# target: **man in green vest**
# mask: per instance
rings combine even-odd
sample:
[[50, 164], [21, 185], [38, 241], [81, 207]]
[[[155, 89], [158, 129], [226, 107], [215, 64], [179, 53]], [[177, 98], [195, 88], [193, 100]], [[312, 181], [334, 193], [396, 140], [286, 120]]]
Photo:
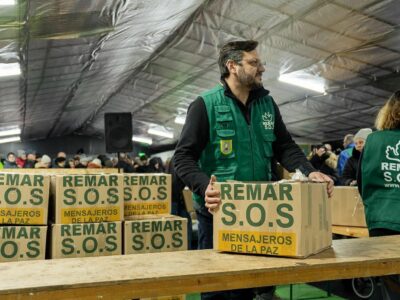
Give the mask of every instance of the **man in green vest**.
[[[265, 70], [256, 50], [258, 41], [237, 41], [228, 43], [221, 48], [218, 62], [222, 78], [215, 88], [202, 94], [189, 107], [186, 121], [176, 148], [174, 159], [177, 174], [193, 193], [197, 207], [196, 211], [199, 224], [198, 232], [200, 249], [212, 249], [212, 210], [220, 205], [219, 191], [213, 190], [212, 182], [229, 180], [250, 181], [269, 181], [278, 179], [275, 175], [276, 160], [289, 171], [298, 169], [312, 180], [326, 182], [329, 196], [333, 190], [333, 181], [327, 176], [315, 170], [292, 139], [283, 122], [277, 105], [262, 84], [262, 74]], [[253, 299], [253, 289], [237, 290], [202, 294], [202, 299]], [[268, 293], [274, 289], [258, 289], [256, 299], [268, 299]]]

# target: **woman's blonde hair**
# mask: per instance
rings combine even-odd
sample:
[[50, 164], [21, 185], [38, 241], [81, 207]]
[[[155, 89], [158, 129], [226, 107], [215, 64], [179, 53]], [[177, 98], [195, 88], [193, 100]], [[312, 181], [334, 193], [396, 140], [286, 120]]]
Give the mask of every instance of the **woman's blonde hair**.
[[375, 125], [378, 130], [393, 129], [400, 128], [400, 90], [394, 93], [380, 110], [375, 121]]

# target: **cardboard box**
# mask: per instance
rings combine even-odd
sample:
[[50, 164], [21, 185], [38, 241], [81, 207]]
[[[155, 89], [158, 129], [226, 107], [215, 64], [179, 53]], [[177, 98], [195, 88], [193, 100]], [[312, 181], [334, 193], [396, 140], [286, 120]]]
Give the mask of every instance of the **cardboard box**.
[[51, 201], [54, 207], [55, 223], [60, 224], [81, 223], [108, 222], [119, 221], [123, 220], [123, 175], [115, 174], [103, 174], [101, 175], [56, 175], [51, 178], [51, 191], [52, 197]]
[[331, 214], [325, 184], [292, 182], [282, 183], [246, 183], [237, 182], [233, 183], [216, 183], [215, 188], [221, 191], [221, 205], [219, 209], [214, 215], [214, 249], [221, 251], [267, 255], [295, 257], [306, 257], [312, 254], [317, 253], [331, 246], [332, 239], [331, 228]]
[[49, 176], [45, 176], [36, 174], [17, 173], [0, 173], [0, 224], [42, 225], [46, 225], [48, 217], [49, 193], [50, 180]]
[[51, 245], [50, 258], [63, 258], [86, 257], [117, 255], [122, 254], [122, 229], [121, 222], [105, 222], [101, 223], [62, 224], [53, 224], [51, 227]]
[[364, 205], [358, 191], [357, 187], [339, 186], [340, 187], [335, 187], [334, 191], [333, 196], [330, 200], [332, 207], [332, 225], [350, 226], [363, 227], [367, 227], [365, 217]]
[[167, 215], [162, 217], [153, 217], [147, 216], [141, 219], [125, 221], [124, 230], [124, 254], [152, 253], [155, 252], [167, 252], [187, 250], [187, 219], [171, 215]]
[[167, 174], [124, 174], [124, 210], [125, 216], [153, 214], [171, 214], [171, 199], [172, 195], [171, 186], [171, 175]]
[[0, 262], [5, 262], [29, 260], [34, 260], [45, 259], [46, 240], [47, 230], [47, 226], [0, 226]]

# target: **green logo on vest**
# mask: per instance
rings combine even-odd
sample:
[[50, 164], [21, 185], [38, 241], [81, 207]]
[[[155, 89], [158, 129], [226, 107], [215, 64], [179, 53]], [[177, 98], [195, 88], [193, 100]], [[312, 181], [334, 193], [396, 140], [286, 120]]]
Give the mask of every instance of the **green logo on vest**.
[[221, 140], [220, 143], [220, 150], [222, 154], [227, 155], [231, 154], [233, 149], [232, 148], [232, 140]]

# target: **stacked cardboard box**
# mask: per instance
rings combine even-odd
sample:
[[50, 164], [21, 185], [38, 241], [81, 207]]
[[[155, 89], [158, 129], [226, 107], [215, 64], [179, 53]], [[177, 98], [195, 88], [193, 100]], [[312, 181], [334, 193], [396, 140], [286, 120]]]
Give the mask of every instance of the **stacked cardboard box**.
[[127, 254], [150, 253], [159, 252], [167, 252], [187, 250], [187, 219], [171, 215], [149, 215], [145, 216], [132, 217], [130, 220], [125, 220], [124, 233], [124, 253]]
[[357, 187], [341, 186], [335, 188], [333, 196], [331, 200], [332, 210], [332, 224], [335, 225], [344, 226], [367, 227], [366, 224], [364, 206], [360, 195], [359, 194]]
[[171, 175], [167, 174], [124, 174], [124, 213], [126, 217], [142, 215], [169, 214], [171, 210]]
[[12, 173], [1, 172], [0, 175], [0, 262], [39, 259], [45, 259], [46, 239], [48, 214], [49, 192], [49, 186], [50, 180], [48, 176], [36, 174]]
[[[187, 250], [187, 219], [176, 216], [170, 215], [171, 209], [171, 175], [165, 174], [124, 174], [124, 181], [125, 218], [124, 227], [124, 254], [132, 254], [176, 251]], [[147, 298], [160, 300], [185, 299], [183, 294], [178, 296], [174, 296]]]
[[52, 210], [55, 224], [51, 225], [51, 243], [50, 258], [62, 258], [96, 256], [117, 255], [122, 253], [122, 233], [121, 222], [123, 219], [123, 175], [115, 174], [69, 174], [67, 175], [57, 175], [52, 177], [51, 182], [51, 197]]
[[331, 230], [331, 214], [325, 184], [292, 182], [282, 183], [247, 183], [236, 182], [232, 183], [216, 183], [215, 188], [221, 192], [222, 205], [214, 215], [214, 249], [221, 251], [267, 255], [298, 257], [306, 257], [312, 254], [317, 253], [331, 246], [332, 235]]

